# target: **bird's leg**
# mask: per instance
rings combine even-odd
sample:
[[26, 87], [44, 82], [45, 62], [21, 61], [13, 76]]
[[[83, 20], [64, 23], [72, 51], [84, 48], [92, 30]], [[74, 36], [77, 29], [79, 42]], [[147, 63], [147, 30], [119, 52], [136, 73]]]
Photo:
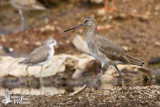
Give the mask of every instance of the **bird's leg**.
[[112, 0], [110, 11], [112, 12], [116, 10], [117, 10], [115, 6], [115, 2], [116, 1]]
[[107, 13], [109, 9], [108, 6], [108, 0], [105, 0], [105, 7], [104, 8]]
[[104, 64], [101, 64], [101, 72], [98, 77], [96, 81], [91, 88], [91, 89], [98, 83], [102, 76], [103, 72]]
[[28, 70], [29, 66], [27, 66], [26, 69], [27, 74], [28, 78], [29, 90], [31, 89], [31, 80], [30, 79]]
[[116, 65], [114, 65], [114, 66], [119, 74], [121, 78], [122, 86], [123, 89], [124, 87], [124, 81], [122, 73], [121, 73]]
[[20, 8], [18, 11], [20, 15], [21, 21], [21, 31], [24, 31], [25, 29], [25, 19], [23, 13], [23, 12]]
[[94, 62], [94, 68], [95, 72], [97, 72], [97, 68], [95, 60]]
[[42, 93], [42, 81], [41, 74], [43, 69], [43, 65], [41, 65], [41, 69], [39, 78], [40, 82], [40, 90]]
[[28, 83], [27, 86], [25, 86], [25, 88], [21, 90], [20, 94], [22, 94], [23, 90], [27, 88], [26, 87], [28, 87], [29, 84], [29, 92], [31, 92], [31, 81], [30, 80], [28, 71], [29, 65], [27, 65], [26, 70], [27, 75], [28, 79]]

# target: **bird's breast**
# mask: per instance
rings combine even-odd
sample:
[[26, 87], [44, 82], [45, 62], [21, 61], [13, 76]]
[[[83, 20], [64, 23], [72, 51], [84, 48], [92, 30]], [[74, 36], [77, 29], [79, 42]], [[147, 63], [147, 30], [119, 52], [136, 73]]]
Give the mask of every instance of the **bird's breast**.
[[99, 56], [98, 52], [94, 51], [97, 50], [93, 48], [97, 48], [93, 46], [93, 42], [89, 42], [91, 43], [87, 43], [89, 49], [92, 56], [96, 59], [102, 62], [103, 59]]
[[48, 56], [48, 60], [51, 60], [54, 54], [54, 49], [51, 49]]
[[111, 60], [107, 57], [105, 56], [107, 55], [105, 55], [99, 51], [98, 50], [95, 46], [94, 43], [94, 41], [92, 42], [87, 43], [89, 49], [91, 54], [94, 58], [102, 63], [109, 64], [111, 63]]

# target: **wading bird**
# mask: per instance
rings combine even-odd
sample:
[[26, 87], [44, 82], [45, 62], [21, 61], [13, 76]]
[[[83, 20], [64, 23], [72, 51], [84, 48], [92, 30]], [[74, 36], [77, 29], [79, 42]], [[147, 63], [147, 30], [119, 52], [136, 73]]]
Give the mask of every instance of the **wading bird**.
[[20, 31], [24, 31], [26, 26], [25, 23], [25, 19], [23, 14], [23, 10], [45, 10], [46, 8], [40, 4], [35, 0], [10, 0], [11, 5], [18, 10], [19, 14], [21, 18], [21, 27]]
[[45, 44], [37, 48], [32, 52], [31, 53], [28, 57], [25, 57], [27, 58], [22, 61], [18, 63], [22, 64], [26, 64], [27, 65], [26, 70], [28, 77], [29, 85], [31, 88], [31, 83], [29, 77], [28, 68], [29, 66], [33, 66], [37, 65], [41, 66], [40, 77], [39, 75], [40, 83], [41, 87], [42, 87], [41, 72], [42, 74], [43, 67], [45, 64], [51, 60], [55, 52], [54, 51], [54, 46], [58, 44], [57, 43], [54, 39], [48, 39], [50, 40], [46, 40]]
[[66, 32], [70, 30], [78, 28], [82, 26], [84, 26], [88, 27], [88, 31], [86, 36], [86, 40], [88, 48], [89, 48], [90, 52], [93, 57], [101, 62], [101, 72], [97, 79], [95, 83], [92, 87], [94, 87], [101, 78], [101, 77], [103, 73], [103, 69], [105, 65], [113, 65], [116, 69], [119, 74], [120, 74], [122, 85], [122, 87], [124, 87], [124, 83], [123, 76], [119, 70], [117, 66], [117, 64], [128, 64], [141, 66], [145, 63], [144, 62], [138, 59], [131, 56], [127, 53], [125, 49], [122, 48], [122, 47], [115, 43], [110, 40], [107, 39], [103, 37], [98, 35], [97, 32], [97, 25], [96, 20], [92, 17], [86, 17], [83, 22], [79, 25], [71, 28], [63, 32]]

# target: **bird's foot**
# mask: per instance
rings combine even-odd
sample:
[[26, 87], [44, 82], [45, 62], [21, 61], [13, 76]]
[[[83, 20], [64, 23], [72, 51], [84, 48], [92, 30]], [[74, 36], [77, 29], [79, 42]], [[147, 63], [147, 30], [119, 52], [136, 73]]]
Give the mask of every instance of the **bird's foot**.
[[117, 11], [117, 8], [116, 7], [112, 7], [108, 10], [111, 12]]
[[109, 12], [109, 8], [107, 7], [104, 8], [105, 12]]
[[90, 88], [91, 91], [96, 85], [97, 83], [97, 81], [93, 84], [92, 85]]

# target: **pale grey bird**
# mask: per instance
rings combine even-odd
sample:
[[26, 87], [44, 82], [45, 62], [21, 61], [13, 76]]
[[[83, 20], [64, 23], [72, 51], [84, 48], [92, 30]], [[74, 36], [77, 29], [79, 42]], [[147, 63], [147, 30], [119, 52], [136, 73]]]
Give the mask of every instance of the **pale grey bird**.
[[110, 40], [107, 39], [103, 37], [98, 35], [97, 32], [97, 25], [96, 20], [92, 17], [86, 17], [83, 22], [79, 25], [71, 28], [63, 32], [66, 32], [70, 30], [78, 28], [82, 26], [84, 26], [88, 27], [88, 31], [86, 36], [86, 40], [88, 48], [89, 48], [90, 52], [93, 57], [101, 62], [101, 72], [98, 78], [93, 86], [95, 86], [99, 80], [100, 80], [103, 73], [103, 69], [105, 65], [113, 65], [116, 69], [120, 75], [122, 84], [122, 87], [124, 87], [124, 83], [123, 76], [116, 65], [119, 64], [128, 64], [141, 66], [145, 63], [144, 62], [138, 59], [131, 56], [127, 53], [125, 49], [122, 48], [122, 47], [115, 43]]
[[24, 31], [26, 26], [25, 23], [25, 19], [23, 14], [23, 10], [45, 10], [46, 8], [39, 3], [38, 4], [37, 0], [10, 0], [11, 5], [18, 10], [19, 14], [21, 18], [21, 31]]
[[41, 75], [43, 68], [43, 66], [52, 59], [53, 56], [55, 52], [54, 50], [54, 46], [58, 44], [57, 43], [56, 40], [52, 39], [49, 39], [48, 41], [47, 39], [44, 45], [39, 47], [40, 48], [37, 48], [32, 52], [31, 53], [28, 57], [25, 57], [27, 58], [22, 61], [18, 63], [22, 64], [26, 64], [27, 65], [26, 70], [28, 77], [29, 81], [29, 85], [31, 88], [31, 83], [29, 77], [28, 71], [28, 67], [31, 66], [37, 65], [41, 66], [40, 76], [39, 80], [40, 78], [40, 83], [42, 87], [42, 84]]

